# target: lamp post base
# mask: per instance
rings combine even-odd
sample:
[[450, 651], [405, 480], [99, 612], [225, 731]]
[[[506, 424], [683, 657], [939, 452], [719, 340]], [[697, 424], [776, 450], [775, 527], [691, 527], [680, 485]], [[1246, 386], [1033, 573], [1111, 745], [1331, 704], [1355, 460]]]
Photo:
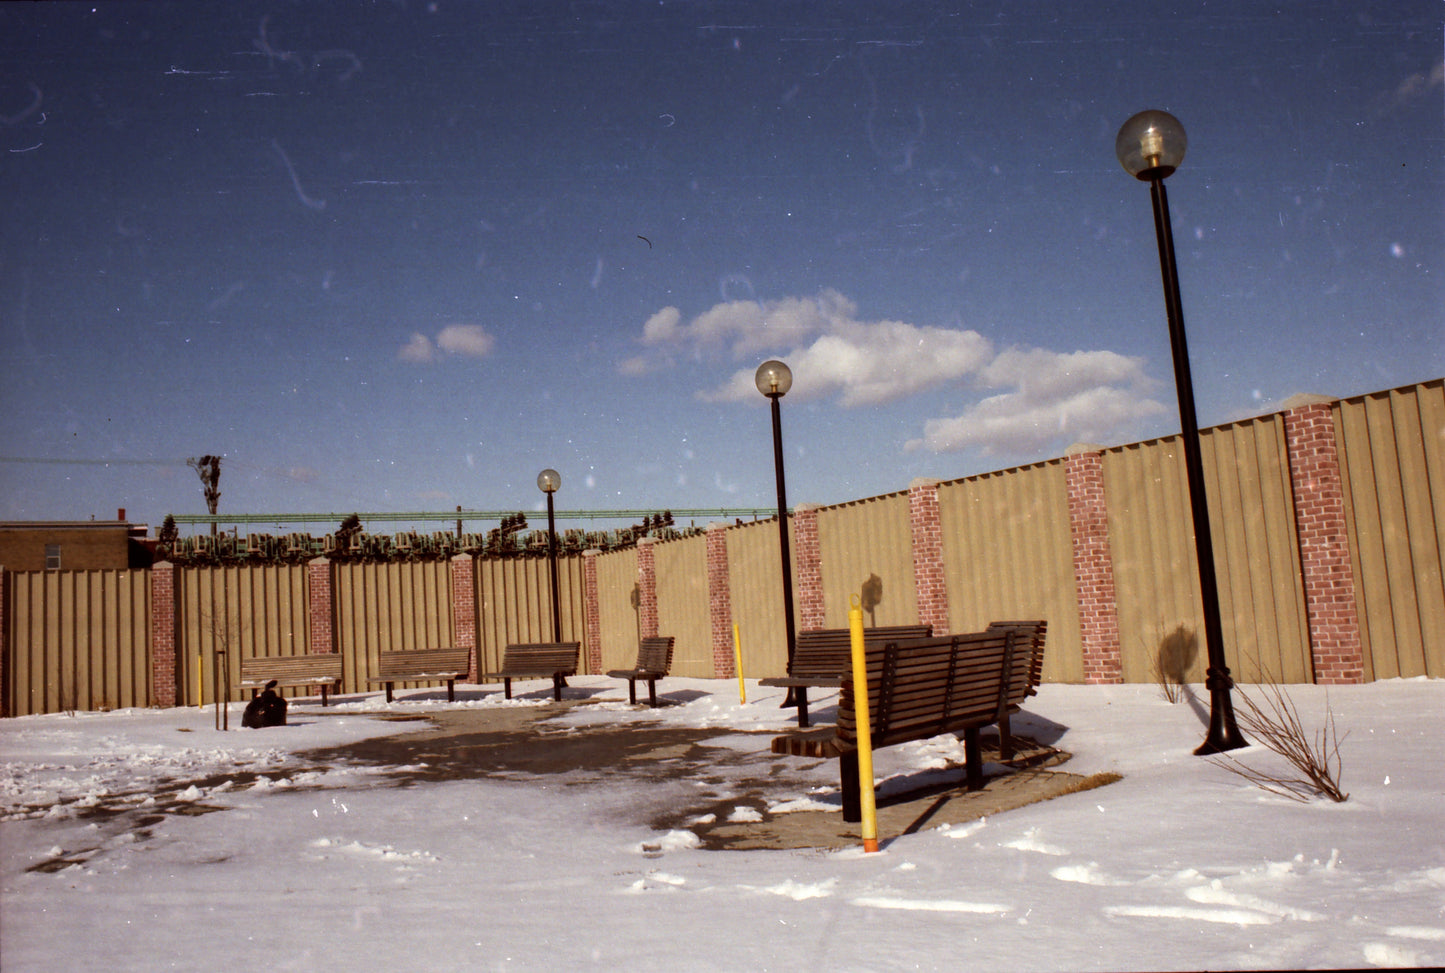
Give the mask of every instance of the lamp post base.
[[1244, 747], [1248, 745], [1237, 727], [1230, 692], [1233, 682], [1228, 670], [1210, 668], [1207, 674], [1206, 684], [1210, 691], [1211, 701], [1210, 724], [1206, 738], [1202, 744], [1192, 752], [1196, 755], [1210, 755]]

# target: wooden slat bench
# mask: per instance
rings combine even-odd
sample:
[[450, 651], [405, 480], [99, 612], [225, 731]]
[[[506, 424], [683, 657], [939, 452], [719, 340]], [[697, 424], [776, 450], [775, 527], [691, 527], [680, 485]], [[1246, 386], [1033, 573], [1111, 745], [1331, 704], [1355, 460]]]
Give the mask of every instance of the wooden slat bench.
[[987, 630], [1012, 629], [1018, 631], [1024, 638], [1027, 651], [1023, 657], [1015, 660], [1015, 665], [1021, 665], [1027, 659], [1028, 671], [1026, 696], [1037, 695], [1038, 688], [1041, 683], [1047, 626], [1046, 620], [1018, 620], [1016, 621], [995, 621], [990, 623]]
[[655, 687], [656, 680], [668, 676], [674, 649], [674, 637], [645, 637], [640, 642], [636, 665], [631, 670], [611, 670], [606, 674], [610, 677], [628, 680], [629, 704], [636, 704], [636, 681], [643, 680], [647, 681], [650, 707], [657, 707]]
[[[1028, 665], [1015, 665], [1015, 657], [1029, 653], [1024, 634], [1015, 629], [1003, 628], [984, 632], [866, 646], [872, 748], [877, 749], [949, 733], [964, 735], [969, 790], [982, 787], [982, 762], [979, 730], [1004, 720], [1011, 708], [1021, 705], [1028, 692]], [[861, 818], [854, 683], [850, 674], [842, 681], [836, 726], [775, 736], [770, 747], [773, 753], [812, 758], [839, 758], [844, 821], [855, 822]]]
[[[798, 711], [798, 726], [809, 727], [807, 692], [808, 688], [837, 688], [851, 665], [851, 634], [849, 628], [808, 630], [797, 634], [793, 656], [787, 676], [760, 679], [759, 685], [793, 689]], [[881, 644], [886, 641], [928, 638], [933, 633], [930, 625], [904, 625], [867, 628], [864, 632], [865, 644]]]
[[506, 699], [511, 699], [511, 683], [513, 679], [552, 678], [554, 700], [560, 701], [565, 677], [576, 674], [580, 652], [580, 642], [510, 644], [505, 647], [501, 666], [498, 671], [479, 675], [479, 681], [503, 681]]
[[242, 658], [240, 666], [241, 679], [240, 688], [250, 688], [253, 699], [272, 679], [281, 687], [298, 687], [319, 688], [323, 706], [327, 705], [329, 691], [340, 691], [342, 674], [341, 654], [337, 653], [319, 653], [293, 656]]
[[384, 651], [379, 653], [377, 672], [368, 678], [370, 684], [384, 683], [387, 703], [393, 702], [394, 683], [413, 681], [446, 681], [449, 701], [455, 701], [454, 681], [467, 678], [470, 670], [470, 649], [449, 647], [418, 650]]

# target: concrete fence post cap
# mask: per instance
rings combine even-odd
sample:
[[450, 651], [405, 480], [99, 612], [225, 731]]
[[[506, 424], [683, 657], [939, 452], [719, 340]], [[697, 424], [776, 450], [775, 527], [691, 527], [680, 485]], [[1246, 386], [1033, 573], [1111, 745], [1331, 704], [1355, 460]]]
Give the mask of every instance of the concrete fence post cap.
[[1332, 405], [1339, 400], [1334, 397], [1311, 393], [1300, 393], [1287, 398], [1282, 404], [1282, 411], [1289, 411], [1307, 406], [1325, 404]]

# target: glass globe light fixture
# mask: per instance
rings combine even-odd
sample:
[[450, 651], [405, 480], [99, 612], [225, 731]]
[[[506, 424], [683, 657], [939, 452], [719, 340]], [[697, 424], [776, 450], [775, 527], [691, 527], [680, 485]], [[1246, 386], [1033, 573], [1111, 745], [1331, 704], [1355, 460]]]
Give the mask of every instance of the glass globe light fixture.
[[765, 396], [770, 398], [783, 396], [790, 390], [793, 379], [791, 371], [785, 363], [777, 360], [769, 360], [760, 365], [755, 375], [755, 384], [759, 391]]
[[1116, 155], [1125, 170], [1140, 180], [1163, 179], [1173, 173], [1183, 161], [1187, 145], [1187, 138], [1182, 124], [1171, 114], [1158, 110], [1147, 110], [1130, 117], [1120, 129], [1116, 137]]

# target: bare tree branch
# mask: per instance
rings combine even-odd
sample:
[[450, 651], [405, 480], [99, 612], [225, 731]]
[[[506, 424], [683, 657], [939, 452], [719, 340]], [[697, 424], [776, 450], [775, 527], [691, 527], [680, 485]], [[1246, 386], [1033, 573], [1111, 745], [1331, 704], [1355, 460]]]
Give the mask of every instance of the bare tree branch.
[[1227, 753], [1210, 757], [1212, 762], [1272, 793], [1305, 803], [1316, 796], [1325, 796], [1338, 803], [1349, 797], [1340, 787], [1341, 763], [1340, 748], [1343, 738], [1338, 736], [1333, 715], [1327, 704], [1325, 726], [1311, 736], [1305, 728], [1292, 701], [1279, 685], [1271, 682], [1261, 685], [1263, 705], [1258, 703], [1241, 690], [1238, 697], [1241, 707], [1238, 716], [1239, 723], [1263, 746], [1284, 757], [1295, 773], [1287, 775], [1271, 774], [1246, 766]]

